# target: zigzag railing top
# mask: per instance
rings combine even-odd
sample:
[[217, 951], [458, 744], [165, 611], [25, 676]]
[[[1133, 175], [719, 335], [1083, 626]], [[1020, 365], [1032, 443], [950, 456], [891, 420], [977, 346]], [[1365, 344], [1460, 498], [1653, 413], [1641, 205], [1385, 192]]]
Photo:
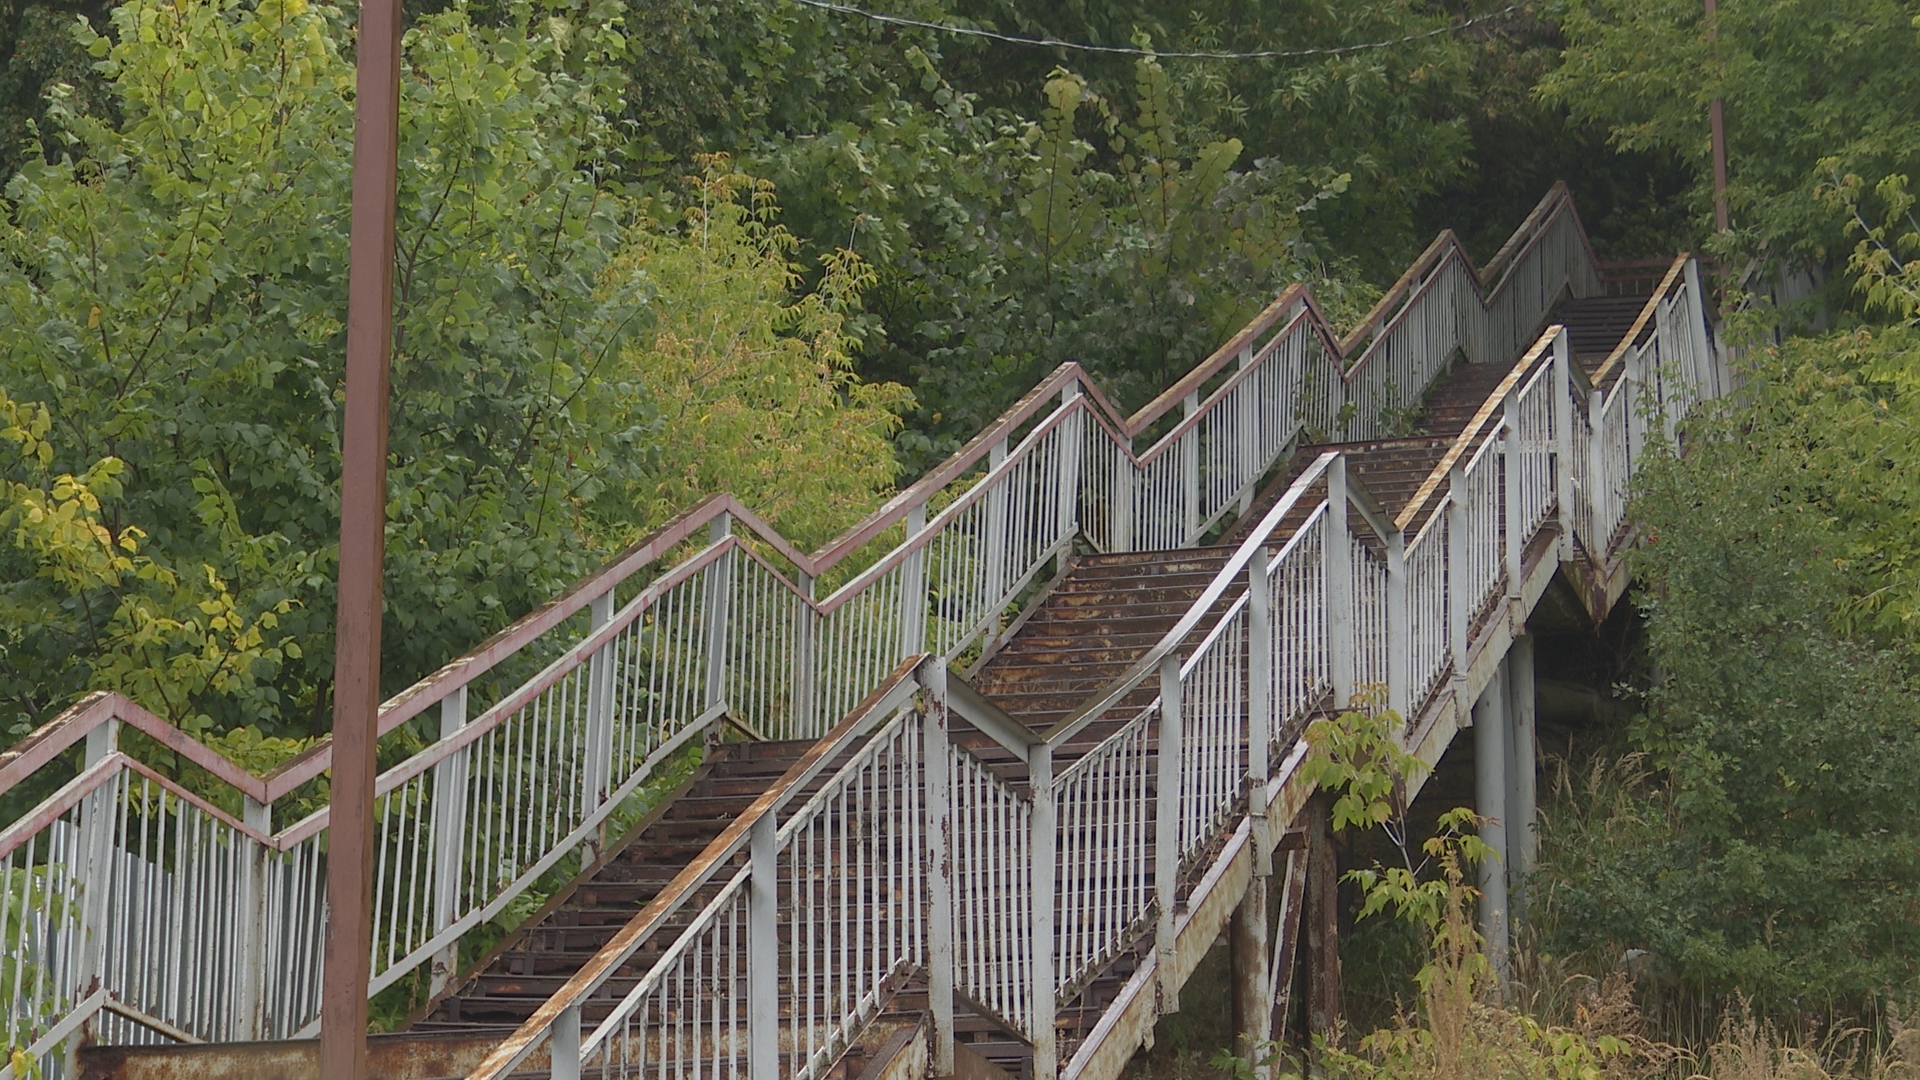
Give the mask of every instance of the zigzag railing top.
[[[1592, 394], [1572, 363], [1565, 329], [1553, 326], [1516, 362], [1422, 489], [1431, 494], [1446, 479], [1448, 507], [1408, 540], [1421, 508], [1393, 519], [1347, 471], [1339, 449], [1323, 452], [1299, 475], [1157, 645], [1074, 715], [1043, 735], [1025, 728], [935, 663], [924, 666], [928, 820], [923, 832], [936, 877], [970, 864], [967, 884], [935, 888], [929, 957], [936, 986], [950, 978], [976, 1002], [1007, 1002], [1001, 1020], [1034, 1041], [1038, 1076], [1053, 1070], [1052, 1002], [1069, 1000], [1157, 907], [1161, 939], [1170, 932], [1175, 866], [1214, 838], [1242, 793], [1253, 799], [1269, 774], [1269, 740], [1331, 692], [1337, 701], [1359, 684], [1386, 683], [1394, 708], [1417, 715], [1450, 670], [1455, 678], [1491, 628], [1473, 629], [1487, 605], [1518, 597], [1528, 543], [1557, 517], [1563, 553], [1572, 551], [1580, 490], [1616, 491], [1632, 466], [1636, 436], [1621, 424], [1644, 386], [1657, 413], [1684, 408], [1691, 395], [1668, 396], [1714, 364], [1699, 348], [1698, 305], [1671, 275], [1647, 305], [1658, 331], [1636, 346], [1610, 396]], [[473, 1075], [488, 1080], [504, 1075], [549, 1037], [558, 1056], [577, 1051], [580, 1064], [625, 1071], [605, 1057], [609, 1032], [630, 1030], [640, 988], [588, 1037], [579, 1010], [616, 966], [638, 950], [671, 905], [719, 878], [716, 863], [706, 875], [681, 877]], [[1030, 794], [1001, 785], [963, 749], [939, 750], [948, 705], [1029, 767]], [[750, 995], [755, 984], [753, 935], [724, 941], [710, 919], [688, 928], [659, 954], [676, 955], [698, 941], [720, 950], [745, 950]], [[1097, 718], [1118, 727], [1056, 773], [1053, 755]], [[982, 943], [963, 908], [1024, 913]], [[970, 843], [985, 840], [996, 866], [1017, 865], [989, 897]], [[1247, 584], [1188, 657], [1175, 652], [1242, 578]], [[1106, 715], [1126, 694], [1157, 674], [1161, 695], [1125, 716]], [[1621, 456], [1591, 455], [1590, 416], [1626, 451]], [[1317, 494], [1317, 506], [1281, 544], [1278, 529]], [[731, 1024], [735, 1007], [721, 993], [712, 1012], [714, 1024]], [[1156, 834], [1157, 868], [1139, 861], [1149, 828]], [[770, 1056], [758, 1067], [748, 1034], [748, 1075], [774, 1075]], [[1373, 536], [1370, 544], [1349, 530], [1349, 507]], [[1580, 545], [1605, 557], [1606, 539], [1586, 533]], [[1159, 764], [1149, 762], [1150, 727], [1158, 719]], [[1658, 367], [1676, 360], [1681, 378], [1662, 381]], [[727, 869], [738, 886], [759, 872]], [[662, 978], [656, 967], [642, 981], [643, 990]], [[1123, 838], [1102, 849], [1088, 837]], [[1272, 657], [1272, 664], [1247, 666], [1247, 657]], [[1663, 342], [1674, 355], [1648, 357]], [[989, 818], [982, 838], [969, 829]], [[777, 1015], [769, 998], [758, 1013]]]
[[[1031, 420], [1058, 394], [1083, 391], [1097, 410], [1097, 421], [1118, 438], [1132, 440], [1184, 402], [1190, 415], [1131, 460], [1143, 466], [1177, 449], [1207, 411], [1239, 384], [1235, 379], [1211, 392], [1204, 404], [1192, 402], [1203, 386], [1249, 354], [1260, 337], [1288, 317], [1279, 336], [1307, 332], [1340, 356], [1360, 355], [1341, 375], [1349, 384], [1364, 376], [1384, 352], [1379, 344], [1417, 308], [1415, 302], [1446, 268], [1459, 265], [1479, 291], [1487, 278], [1495, 279], [1494, 292], [1503, 292], [1522, 261], [1560, 224], [1571, 227], [1590, 274], [1595, 263], [1565, 186], [1557, 183], [1483, 271], [1477, 271], [1451, 229], [1441, 233], [1350, 334], [1338, 342], [1305, 285], [1290, 286], [1242, 331], [1137, 413], [1124, 417], [1077, 363], [1064, 363], [954, 455], [857, 524], [812, 554], [803, 553], [729, 493], [711, 495], [625, 550], [600, 569], [382, 705], [379, 730], [383, 736], [415, 718], [588, 607], [591, 601], [679, 548], [718, 520], [730, 519], [809, 578], [816, 580], [927, 504]], [[263, 777], [253, 776], [185, 732], [136, 707], [104, 704], [118, 696], [93, 694], [0, 755], [0, 793], [111, 718], [125, 720], [253, 800], [270, 804], [330, 769], [330, 747], [326, 739]], [[878, 564], [815, 606], [824, 614], [845, 603], [850, 594], [886, 567]], [[896, 563], [927, 542], [923, 535], [904, 542], [885, 562]]]
[[[730, 495], [716, 495], [685, 512], [558, 597], [385, 704], [379, 723], [384, 734], [440, 705], [441, 739], [381, 776], [378, 789], [394, 810], [391, 936], [375, 966], [377, 990], [444, 949], [584, 842], [664, 756], [724, 717], [775, 738], [815, 736], [880, 682], [902, 657], [929, 652], [948, 658], [989, 630], [1026, 583], [1083, 534], [1106, 551], [1183, 546], [1247, 500], [1303, 430], [1363, 436], [1407, 404], [1461, 348], [1475, 355], [1530, 329], [1565, 291], [1593, 292], [1593, 258], [1564, 189], [1556, 186], [1489, 269], [1490, 293], [1453, 236], [1444, 233], [1374, 310], [1367, 335], [1337, 343], [1305, 287], [1291, 287], [1240, 334], [1144, 410], [1123, 418], [1077, 364], [1063, 365], [952, 458], [816, 553], [802, 553]], [[306, 867], [329, 817], [325, 808], [275, 833], [272, 805], [329, 769], [327, 743], [258, 778], [120, 697], [90, 697], [0, 756], [0, 794], [87, 741], [89, 764], [113, 761], [115, 723], [125, 721], [241, 795], [244, 812], [207, 819]], [[472, 836], [459, 806], [498, 806], [503, 797], [540, 816], [533, 827]], [[469, 718], [468, 690], [508, 659], [545, 666]], [[318, 930], [319, 902], [298, 899], [298, 871], [271, 883], [285, 903], [302, 903], [303, 933]], [[813, 582], [866, 560], [872, 562], [824, 599], [813, 596]], [[1142, 452], [1133, 446], [1178, 404], [1185, 413]], [[501, 791], [505, 754], [537, 784]], [[645, 728], [626, 732], [614, 774], [614, 715]], [[531, 724], [553, 744], [528, 750], [515, 732]], [[649, 580], [643, 574], [693, 544], [698, 548]], [[512, 852], [468, 848], [511, 834]], [[927, 512], [958, 490], [930, 523]]]

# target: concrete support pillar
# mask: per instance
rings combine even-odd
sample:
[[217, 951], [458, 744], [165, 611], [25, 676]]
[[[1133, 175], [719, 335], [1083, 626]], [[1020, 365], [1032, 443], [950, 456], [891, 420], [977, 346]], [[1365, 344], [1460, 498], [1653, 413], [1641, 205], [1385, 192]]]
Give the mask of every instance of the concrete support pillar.
[[1534, 668], [1534, 638], [1524, 634], [1516, 639], [1506, 660], [1510, 740], [1507, 767], [1507, 840], [1511, 922], [1516, 926], [1524, 919], [1527, 881], [1533, 869], [1537, 851], [1535, 816], [1537, 792], [1536, 715]]
[[1506, 762], [1511, 751], [1507, 717], [1507, 665], [1503, 659], [1494, 678], [1471, 709], [1475, 736], [1476, 810], [1483, 819], [1480, 836], [1492, 851], [1491, 857], [1478, 868], [1477, 884], [1480, 891], [1479, 925], [1488, 958], [1502, 983], [1507, 980], [1509, 945], [1507, 878], [1506, 872], [1509, 861], [1507, 837], [1507, 797]]

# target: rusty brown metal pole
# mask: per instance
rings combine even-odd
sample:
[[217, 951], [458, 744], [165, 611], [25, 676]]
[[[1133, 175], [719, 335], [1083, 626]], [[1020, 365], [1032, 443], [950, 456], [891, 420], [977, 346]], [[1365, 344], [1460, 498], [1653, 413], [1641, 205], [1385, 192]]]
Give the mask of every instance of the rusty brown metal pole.
[[362, 0], [358, 31], [347, 322], [345, 415], [342, 430], [343, 461], [327, 891], [329, 910], [324, 940], [319, 1073], [328, 1080], [363, 1080], [367, 1075], [367, 1031], [372, 922], [375, 754], [379, 703], [388, 408], [392, 330], [392, 271], [395, 246], [401, 20], [401, 0]]
[[[1710, 131], [1715, 223], [1716, 231], [1725, 232], [1731, 227], [1727, 198], [1728, 174], [1723, 99], [1717, 94], [1710, 103]], [[1712, 77], [1718, 80], [1721, 76], [1717, 46], [1717, 0], [1704, 0], [1707, 39], [1711, 47], [1711, 65]]]

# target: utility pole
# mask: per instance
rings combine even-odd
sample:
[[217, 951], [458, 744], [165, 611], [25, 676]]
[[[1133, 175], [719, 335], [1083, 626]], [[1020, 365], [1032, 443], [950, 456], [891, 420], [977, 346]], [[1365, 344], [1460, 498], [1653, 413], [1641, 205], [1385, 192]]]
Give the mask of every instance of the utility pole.
[[[1716, 231], [1724, 233], [1731, 228], [1727, 199], [1728, 178], [1723, 98], [1717, 93], [1710, 103], [1710, 124], [1715, 223]], [[1707, 39], [1710, 45], [1710, 77], [1719, 80], [1722, 76], [1717, 47], [1717, 0], [1704, 0]]]
[[343, 458], [327, 890], [329, 908], [324, 939], [319, 1074], [329, 1080], [364, 1080], [367, 1075], [367, 995], [371, 962], [375, 757], [379, 705], [388, 410], [392, 332], [392, 270], [395, 245], [399, 90], [402, 0], [362, 0], [358, 25], [347, 320], [345, 413], [341, 436]]

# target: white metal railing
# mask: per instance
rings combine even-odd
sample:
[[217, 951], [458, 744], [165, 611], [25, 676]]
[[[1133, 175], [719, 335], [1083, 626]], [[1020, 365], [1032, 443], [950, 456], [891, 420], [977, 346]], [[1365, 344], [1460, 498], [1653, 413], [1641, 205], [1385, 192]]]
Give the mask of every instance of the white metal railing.
[[[1036, 1077], [1059, 1075], [1053, 1015], [1107, 963], [1151, 927], [1157, 951], [1171, 951], [1175, 892], [1182, 875], [1265, 789], [1274, 740], [1330, 698], [1340, 703], [1376, 675], [1396, 707], [1412, 715], [1435, 701], [1451, 673], [1456, 695], [1483, 614], [1517, 594], [1529, 543], [1556, 521], [1563, 536], [1571, 519], [1573, 404], [1584, 393], [1570, 362], [1565, 331], [1556, 326], [1526, 352], [1399, 519], [1390, 521], [1347, 472], [1340, 451], [1323, 453], [1264, 517], [1178, 624], [1130, 670], [1045, 734], [1030, 732], [976, 696], [951, 691], [940, 656], [915, 661], [924, 745], [925, 816], [916, 825], [929, 865], [925, 952], [855, 969], [860, 988], [915, 967], [925, 969], [934, 999], [937, 1074], [941, 1040], [951, 1041], [952, 987], [985, 1007], [1034, 1044]], [[641, 1070], [594, 1055], [612, 1019], [582, 1041], [580, 1011], [614, 968], [664, 925], [650, 905], [590, 967], [597, 975], [576, 979], [473, 1075], [501, 1078], [550, 1041], [557, 1075], [638, 1076]], [[732, 936], [717, 900], [714, 919], [697, 922], [663, 947], [673, 957], [731, 944], [747, 968], [778, 940]], [[1024, 791], [946, 737], [951, 706], [1027, 767]], [[812, 1029], [812, 991], [801, 988], [760, 1011], [768, 1032]], [[825, 1056], [794, 1055], [747, 1072], [758, 1080], [814, 1075]], [[1158, 700], [1127, 716], [1113, 709], [1141, 683], [1158, 677]], [[725, 843], [716, 843], [707, 875], [678, 882], [678, 896], [720, 880]], [[1224, 606], [1191, 656], [1176, 653], [1211, 613]], [[1303, 524], [1283, 538], [1276, 530], [1317, 497]], [[835, 1048], [848, 1029], [835, 1025], [811, 1047]], [[849, 990], [834, 1025], [866, 1000]], [[1431, 509], [1430, 520], [1408, 545], [1407, 526]], [[895, 776], [914, 774], [914, 764], [901, 759]], [[686, 1065], [654, 1059], [656, 1070]]]
[[[596, 851], [610, 818], [671, 753], [727, 723], [760, 737], [817, 737], [910, 655], [954, 657], [996, 631], [1025, 585], [1067, 552], [1077, 535], [1109, 552], [1185, 546], [1250, 501], [1261, 479], [1305, 433], [1363, 438], [1408, 405], [1457, 348], [1472, 354], [1523, 337], [1564, 291], [1595, 292], [1593, 263], [1566, 191], [1556, 186], [1483, 275], [1445, 233], [1346, 342], [1336, 341], [1305, 288], [1291, 287], [1240, 334], [1136, 415], [1122, 416], [1074, 364], [1063, 365], [961, 451], [819, 552], [801, 553], [730, 496], [712, 496], [629, 549], [598, 573], [382, 706], [383, 736], [406, 723], [437, 739], [381, 776], [378, 904], [371, 993], [425, 970], [434, 989], [447, 983], [461, 935], [496, 916], [545, 876], [565, 873]], [[160, 1037], [226, 1040], [311, 1034], [316, 1025], [325, 809], [284, 826], [274, 818], [331, 768], [326, 742], [265, 777], [253, 777], [121, 697], [89, 698], [0, 756], [0, 795], [75, 775], [75, 761], [125, 771], [153, 743], [206, 774], [194, 786], [240, 808], [238, 815], [204, 808], [258, 870], [224, 877], [198, 865], [203, 848], [182, 849], [196, 890], [181, 893], [179, 918], [225, 938], [216, 949], [181, 952], [183, 992], [168, 998], [121, 979], [110, 949], [82, 949], [65, 965], [34, 969], [58, 988], [3, 987], [15, 1028], [43, 1059], [104, 1010]], [[78, 884], [61, 869], [16, 882], [1, 932], [19, 934]], [[82, 935], [107, 943], [143, 933], [151, 918], [130, 896], [107, 896]], [[47, 802], [6, 831], [54, 851]], [[1636, 354], [1631, 387], [1665, 369]], [[121, 725], [136, 727], [149, 739], [120, 752]], [[1607, 433], [1616, 415], [1603, 410], [1587, 420]], [[232, 999], [231, 1008], [195, 1004], [209, 995]], [[1055, 965], [1036, 953], [1028, 975]]]

